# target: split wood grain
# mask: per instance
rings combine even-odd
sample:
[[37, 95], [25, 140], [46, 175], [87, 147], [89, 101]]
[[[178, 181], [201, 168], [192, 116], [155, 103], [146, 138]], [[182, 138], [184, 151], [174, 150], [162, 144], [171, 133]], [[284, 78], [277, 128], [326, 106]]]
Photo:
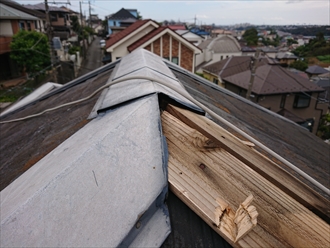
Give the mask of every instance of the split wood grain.
[[[258, 225], [236, 243], [229, 241], [233, 246], [242, 247], [290, 247], [326, 247], [330, 244], [329, 225], [316, 215], [272, 183], [223, 148], [215, 148], [211, 149], [203, 146], [203, 142], [207, 143], [210, 138], [205, 136], [165, 111], [162, 115], [163, 131], [167, 140], [169, 152], [169, 181], [171, 190], [209, 224], [215, 230], [228, 241], [228, 237], [216, 227], [212, 213], [216, 199], [220, 198], [235, 211], [244, 199], [251, 193], [254, 197], [254, 205], [258, 211]], [[205, 117], [196, 115], [193, 120]], [[251, 150], [249, 156], [254, 156]], [[218, 126], [210, 128], [221, 128]]]
[[236, 137], [207, 118], [177, 107], [170, 105], [167, 106], [167, 111], [189, 126], [200, 132], [215, 143], [224, 148], [228, 152], [243, 162], [289, 195], [319, 216], [321, 218], [330, 224], [330, 201], [290, 174], [278, 165], [266, 157], [259, 153], [254, 149], [243, 143]]

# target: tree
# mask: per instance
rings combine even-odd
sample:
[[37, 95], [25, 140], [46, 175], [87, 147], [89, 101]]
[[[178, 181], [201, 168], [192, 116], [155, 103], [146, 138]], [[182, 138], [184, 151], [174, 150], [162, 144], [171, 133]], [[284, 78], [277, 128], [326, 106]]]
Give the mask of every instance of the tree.
[[22, 30], [13, 36], [13, 39], [10, 45], [11, 51], [10, 58], [17, 62], [17, 64], [21, 66], [28, 74], [33, 74], [43, 70], [51, 64], [50, 52], [48, 42], [47, 36], [41, 33], [34, 31], [28, 31]]
[[300, 71], [304, 71], [308, 68], [308, 64], [306, 62], [299, 60], [298, 60], [294, 62], [289, 65], [292, 68], [294, 68]]
[[258, 31], [254, 28], [250, 28], [252, 29], [248, 29], [244, 32], [243, 37], [244, 39], [247, 43], [247, 45], [257, 45], [258, 43]]
[[320, 124], [318, 130], [318, 136], [325, 140], [330, 139], [330, 114], [327, 114], [323, 116], [320, 122]]

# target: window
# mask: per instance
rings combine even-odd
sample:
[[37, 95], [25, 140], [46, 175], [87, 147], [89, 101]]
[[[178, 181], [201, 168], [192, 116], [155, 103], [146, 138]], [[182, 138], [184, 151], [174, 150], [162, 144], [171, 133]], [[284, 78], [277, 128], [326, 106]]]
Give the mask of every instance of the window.
[[280, 108], [284, 108], [285, 107], [286, 95], [287, 94], [283, 94], [281, 97]]
[[31, 22], [29, 20], [27, 23], [27, 30], [30, 31], [31, 31]]
[[220, 60], [223, 60], [223, 56], [222, 54]]
[[52, 22], [57, 21], [57, 14], [55, 13], [50, 13], [51, 21]]
[[163, 57], [164, 59], [169, 60], [169, 57]]
[[213, 83], [218, 84], [218, 79], [214, 78], [213, 79]]
[[35, 29], [38, 29], [39, 28], [38, 21], [34, 21]]
[[178, 57], [172, 57], [172, 62], [177, 65], [178, 65]]
[[310, 94], [304, 93], [299, 93], [295, 95], [295, 97], [293, 107], [296, 108], [305, 108], [309, 107], [310, 102], [310, 98], [311, 98]]
[[19, 25], [20, 30], [25, 30], [25, 24], [22, 20], [21, 22], [20, 20]]

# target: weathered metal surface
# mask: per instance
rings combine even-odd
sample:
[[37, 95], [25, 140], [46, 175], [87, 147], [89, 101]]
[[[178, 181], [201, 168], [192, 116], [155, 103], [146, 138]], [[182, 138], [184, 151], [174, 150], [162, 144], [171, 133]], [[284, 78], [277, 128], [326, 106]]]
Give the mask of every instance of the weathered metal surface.
[[[150, 77], [155, 79], [155, 81], [140, 79], [127, 80], [127, 81], [111, 86], [104, 98], [103, 101], [98, 110], [99, 112], [105, 110], [122, 103], [150, 94], [157, 92], [158, 93], [162, 93], [168, 96], [172, 99], [197, 111], [203, 112], [201, 109], [175, 91], [165, 86], [158, 84], [156, 80], [164, 81], [184, 91], [185, 90], [181, 83], [177, 80], [171, 71], [157, 55], [143, 49], [139, 49], [128, 55], [122, 58], [121, 62], [114, 71], [109, 82], [128, 77]], [[137, 64], [136, 61], [140, 61]]]
[[[169, 218], [167, 208], [164, 204], [165, 195], [167, 191], [166, 155], [161, 128], [157, 94], [141, 99], [133, 103], [102, 114], [77, 132], [51, 152], [1, 192], [1, 246], [30, 247], [57, 247], [61, 246], [80, 247], [115, 247], [122, 243], [131, 244], [138, 244], [151, 247], [162, 244], [170, 231]], [[149, 229], [153, 229], [158, 234], [149, 238], [144, 238], [150, 235]], [[133, 237], [130, 230], [136, 230]], [[128, 233], [131, 239], [126, 241]]]

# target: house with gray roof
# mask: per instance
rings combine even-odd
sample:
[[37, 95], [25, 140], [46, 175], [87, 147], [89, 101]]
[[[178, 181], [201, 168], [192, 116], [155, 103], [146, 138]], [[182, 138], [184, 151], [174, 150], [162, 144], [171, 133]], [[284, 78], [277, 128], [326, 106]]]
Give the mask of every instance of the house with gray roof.
[[[298, 74], [291, 71], [287, 70], [277, 63], [268, 58], [260, 58], [258, 62], [256, 72], [253, 80], [251, 100], [252, 101], [270, 110], [280, 114], [283, 113], [283, 109], [291, 113], [287, 117], [295, 115], [296, 117], [290, 119], [293, 121], [300, 119], [299, 124], [308, 125], [309, 130], [315, 134], [320, 120], [327, 110], [327, 104], [318, 101], [319, 95], [324, 89], [310, 82], [308, 78], [303, 77]], [[251, 80], [251, 65], [252, 57], [244, 56], [232, 57], [203, 67], [203, 74], [208, 80], [220, 85], [233, 92], [244, 97], [247, 93]]]
[[[66, 40], [69, 38], [72, 31], [71, 28], [71, 24], [69, 16], [71, 15], [71, 11], [55, 6], [49, 5], [50, 20], [52, 28], [54, 32], [54, 37], [60, 37], [61, 40]], [[43, 3], [40, 3], [36, 4], [28, 4], [22, 5], [26, 8], [33, 10], [38, 11], [44, 14], [46, 13], [45, 4]]]
[[229, 35], [220, 35], [214, 38], [207, 39], [197, 46], [204, 52], [196, 56], [196, 60], [197, 70], [195, 71], [201, 72], [201, 66], [205, 66], [212, 63], [223, 60], [232, 56], [238, 56], [242, 55], [241, 47], [238, 42], [233, 36]]
[[329, 207], [329, 146], [320, 139], [295, 123], [244, 98], [206, 80], [144, 49], [138, 49], [114, 62], [103, 66], [52, 91], [0, 117], [1, 232], [0, 247], [193, 247], [197, 244], [203, 247], [302, 247], [326, 247], [330, 241], [328, 233], [330, 220]]

